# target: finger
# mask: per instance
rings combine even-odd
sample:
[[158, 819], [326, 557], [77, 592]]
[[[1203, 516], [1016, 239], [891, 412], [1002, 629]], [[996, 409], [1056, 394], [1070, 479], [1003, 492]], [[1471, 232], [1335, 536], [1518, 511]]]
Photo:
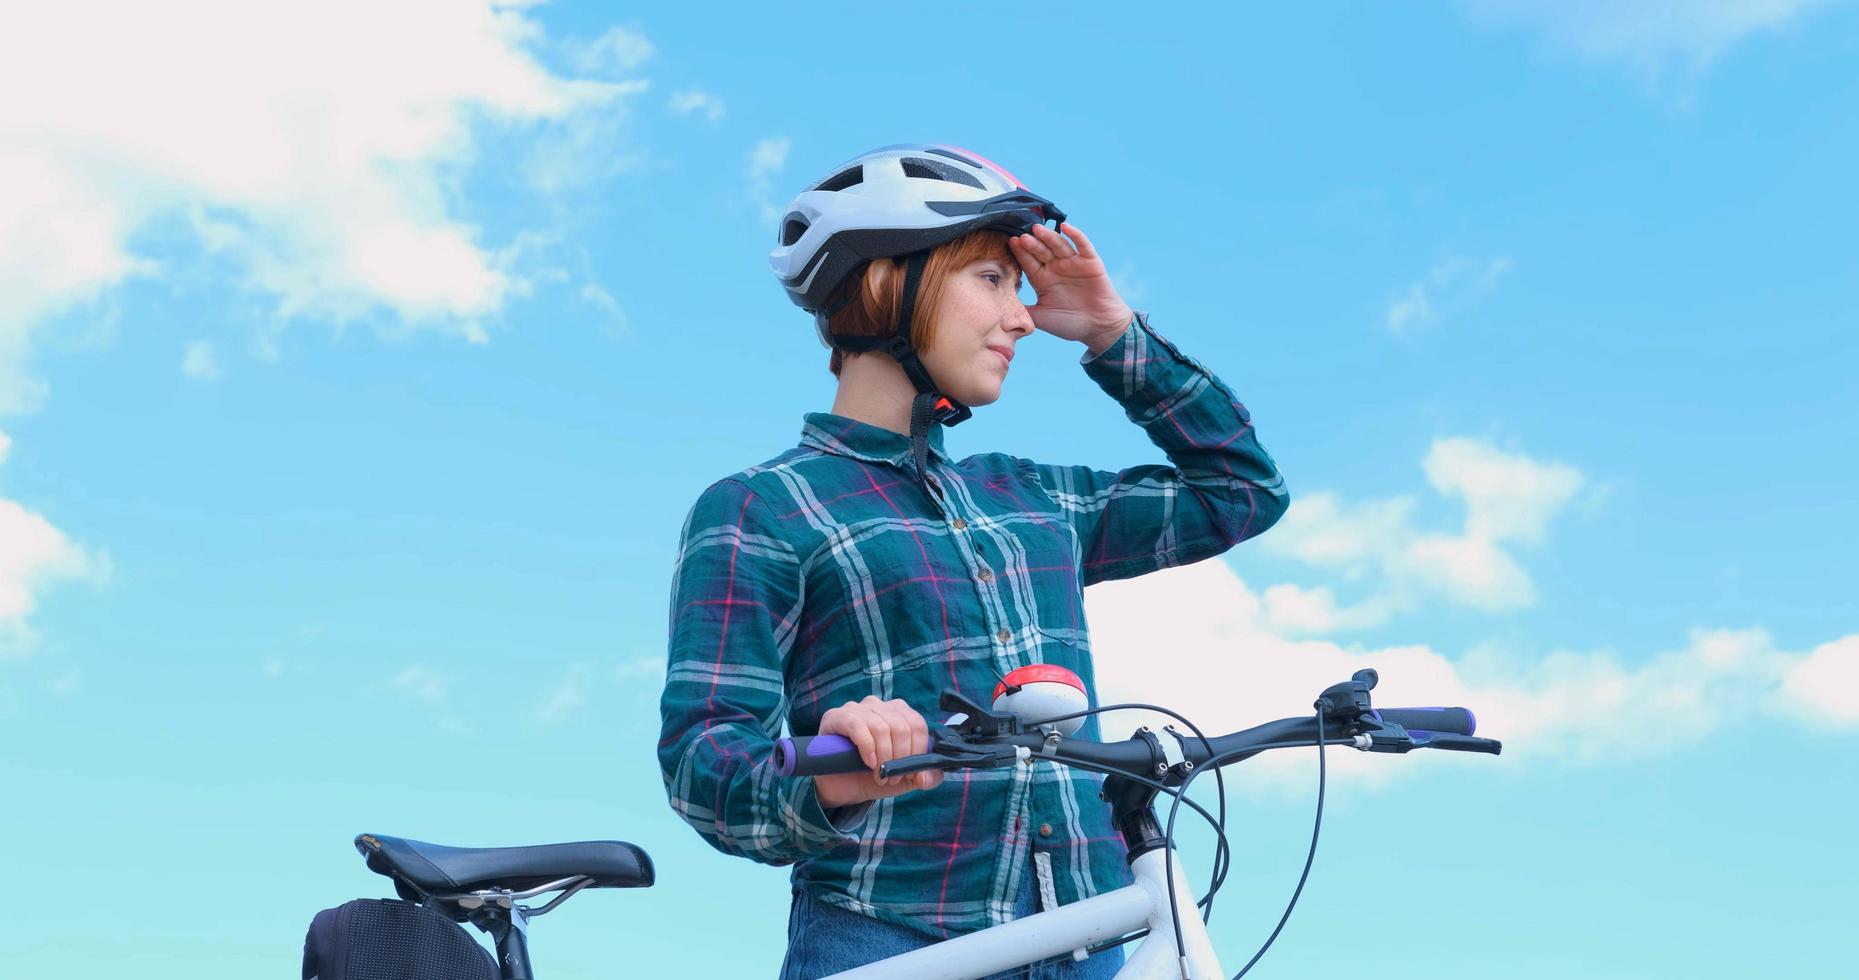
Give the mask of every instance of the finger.
[[1057, 232], [1042, 224], [1034, 226], [1033, 233], [1057, 258], [1062, 259], [1077, 254], [1077, 249], [1068, 241]]
[[927, 732], [922, 728], [920, 716], [902, 700], [886, 702], [893, 727], [893, 739], [899, 754], [898, 758], [923, 754], [927, 748]]
[[1029, 236], [1023, 235], [1013, 235], [1008, 238], [1009, 245], [1016, 259], [1024, 271], [1031, 273], [1044, 264], [1032, 250]]
[[[890, 735], [895, 754], [892, 759], [900, 759], [910, 755], [919, 754], [911, 728], [911, 716], [915, 713], [901, 700], [885, 701], [882, 706], [890, 729]], [[892, 784], [903, 783], [909, 789], [911, 781], [903, 777], [893, 777]]]
[[905, 714], [911, 737], [911, 753], [918, 755], [925, 754], [930, 751], [930, 738], [926, 721], [922, 715], [903, 702], [898, 702]]
[[896, 752], [891, 722], [883, 703], [874, 696], [868, 696], [859, 706], [867, 718], [874, 744], [874, 757], [871, 766], [880, 786], [889, 786], [893, 782], [877, 775], [876, 769], [882, 764], [896, 758]]
[[1016, 239], [1024, 248], [1026, 252], [1032, 256], [1042, 265], [1055, 261], [1057, 257], [1047, 242], [1037, 236], [1037, 231], [1043, 229], [1043, 226], [1035, 226], [1035, 233], [1021, 236]]
[[[852, 742], [859, 753], [861, 761], [867, 768], [875, 770], [880, 761], [876, 757], [876, 745], [872, 731], [865, 718], [855, 713], [848, 712], [837, 719], [833, 727], [837, 730], [831, 733], [841, 734]], [[823, 721], [822, 732], [826, 734], [826, 726]]]
[[1098, 257], [1094, 247], [1086, 235], [1074, 225], [1068, 222], [1060, 224], [1060, 228], [1075, 244], [1079, 255], [1089, 258], [1094, 258]]

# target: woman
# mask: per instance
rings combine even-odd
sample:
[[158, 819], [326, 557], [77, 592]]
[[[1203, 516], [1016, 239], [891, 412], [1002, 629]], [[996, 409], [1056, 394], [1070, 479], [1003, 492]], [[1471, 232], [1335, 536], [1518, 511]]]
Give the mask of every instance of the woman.
[[[795, 304], [813, 313], [839, 385], [832, 412], [807, 414], [799, 446], [717, 482], [700, 495], [685, 526], [672, 588], [669, 671], [662, 701], [661, 765], [672, 806], [717, 849], [793, 868], [794, 902], [784, 977], [818, 977], [1125, 885], [1130, 879], [1095, 776], [1049, 763], [879, 781], [879, 764], [927, 749], [926, 718], [945, 687], [985, 700], [1002, 674], [1030, 663], [1057, 663], [1094, 682], [1082, 587], [1209, 558], [1272, 525], [1288, 503], [1274, 464], [1255, 439], [1246, 410], [1223, 383], [1160, 337], [1119, 298], [1087, 237], [999, 166], [958, 147], [903, 145], [867, 152], [800, 195], [789, 209], [771, 260]], [[1083, 369], [1173, 463], [1110, 471], [1039, 464], [996, 452], [955, 460], [944, 453], [941, 429], [999, 398], [1018, 342], [1037, 330], [1083, 345]], [[768, 762], [783, 725], [796, 734], [844, 734], [873, 772], [783, 779]], [[1080, 963], [1048, 964], [1017, 976], [1111, 977], [1122, 961], [1114, 950]], [[1030, 310], [1018, 298], [1022, 272], [1038, 295]]]

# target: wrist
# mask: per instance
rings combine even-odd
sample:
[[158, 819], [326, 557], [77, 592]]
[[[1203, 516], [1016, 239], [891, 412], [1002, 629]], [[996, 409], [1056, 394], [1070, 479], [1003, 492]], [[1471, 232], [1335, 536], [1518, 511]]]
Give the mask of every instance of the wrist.
[[856, 789], [846, 785], [846, 781], [822, 777], [814, 775], [813, 780], [815, 795], [823, 809], [832, 809], [855, 805], [865, 800], [857, 798]]
[[1085, 341], [1089, 357], [1095, 357], [1101, 354], [1121, 338], [1134, 321], [1134, 314], [1128, 314], [1112, 326], [1104, 328]]

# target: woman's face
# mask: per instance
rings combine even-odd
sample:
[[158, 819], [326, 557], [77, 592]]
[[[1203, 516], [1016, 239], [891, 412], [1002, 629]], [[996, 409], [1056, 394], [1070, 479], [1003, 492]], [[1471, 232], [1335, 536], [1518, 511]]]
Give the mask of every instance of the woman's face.
[[1017, 342], [1035, 330], [1033, 321], [1018, 293], [1020, 269], [1005, 259], [983, 258], [955, 271], [946, 281], [930, 350], [919, 353], [921, 360], [944, 394], [972, 407], [986, 405], [998, 400]]

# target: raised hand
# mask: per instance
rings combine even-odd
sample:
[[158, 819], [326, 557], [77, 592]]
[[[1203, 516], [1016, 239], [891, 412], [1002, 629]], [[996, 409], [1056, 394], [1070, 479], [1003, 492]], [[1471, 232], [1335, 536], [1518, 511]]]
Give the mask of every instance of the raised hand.
[[1100, 350], [1123, 332], [1133, 317], [1132, 311], [1116, 292], [1102, 260], [1084, 233], [1067, 221], [1056, 232], [1042, 224], [1034, 226], [1031, 234], [1011, 237], [1009, 245], [1037, 295], [1037, 304], [1028, 309], [1036, 328], [1062, 338], [1086, 343], [1093, 351]]

